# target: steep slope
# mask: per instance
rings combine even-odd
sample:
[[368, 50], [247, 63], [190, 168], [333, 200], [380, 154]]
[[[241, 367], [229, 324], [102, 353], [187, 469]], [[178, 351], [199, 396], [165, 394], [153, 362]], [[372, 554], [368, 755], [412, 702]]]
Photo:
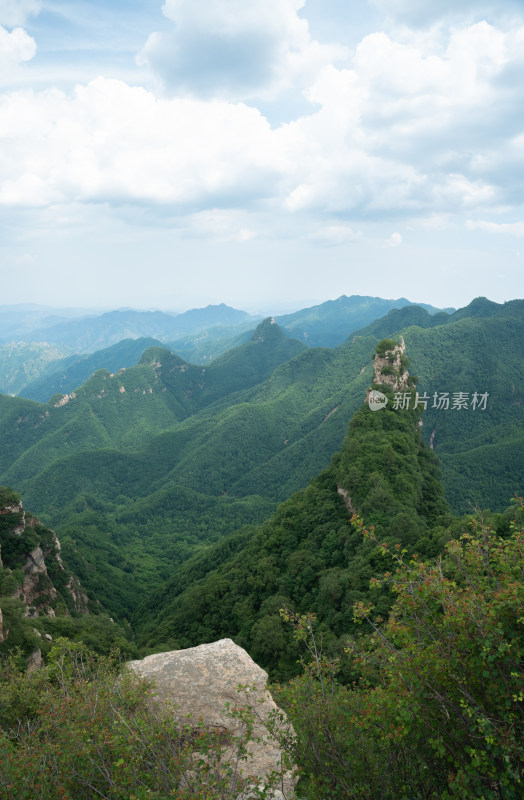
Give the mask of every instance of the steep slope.
[[[334, 457], [330, 466], [311, 482], [308, 488], [293, 495], [260, 530], [250, 536], [236, 536], [229, 539], [229, 554], [224, 543], [193, 559], [174, 575], [164, 593], [158, 593], [141, 607], [135, 619], [145, 644], [157, 646], [173, 636], [181, 647], [225, 636], [233, 637], [264, 665], [282, 677], [292, 673], [297, 655], [278, 613], [284, 605], [299, 613], [315, 611], [323, 624], [328, 643], [349, 632], [353, 627], [352, 604], [367, 596], [370, 578], [379, 560], [380, 548], [360, 535], [351, 524], [353, 513], [362, 513], [367, 522], [374, 524], [379, 540], [411, 548], [424, 555], [435, 555], [441, 546], [445, 527], [451, 520], [441, 485], [435, 456], [422, 443], [419, 428], [420, 411], [394, 408], [394, 390], [379, 377], [372, 387], [386, 393], [389, 399], [388, 407], [374, 413], [365, 403], [353, 417], [340, 453]], [[385, 593], [377, 601], [385, 611], [391, 599]], [[409, 381], [401, 385], [402, 392], [414, 393]]]
[[54, 532], [43, 526], [41, 521], [24, 511], [19, 494], [0, 486], [0, 653], [19, 645], [27, 655], [36, 647], [40, 635], [28, 622], [43, 615], [53, 617], [74, 614], [88, 614], [89, 601], [76, 576], [70, 571], [61, 558], [60, 545]]

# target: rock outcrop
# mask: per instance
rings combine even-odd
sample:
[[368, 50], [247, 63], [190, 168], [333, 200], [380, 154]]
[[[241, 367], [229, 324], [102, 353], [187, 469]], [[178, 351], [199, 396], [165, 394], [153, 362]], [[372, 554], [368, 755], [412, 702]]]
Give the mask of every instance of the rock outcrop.
[[[60, 552], [60, 544], [54, 532], [42, 525], [38, 519], [24, 511], [18, 495], [11, 490], [0, 487], [0, 573], [5, 597], [23, 601], [25, 617], [36, 617], [41, 615], [54, 616], [58, 612], [67, 615], [70, 611], [82, 614], [88, 613], [88, 599], [78, 580], [63, 563]], [[6, 640], [9, 633], [0, 613], [0, 643]], [[49, 569], [54, 577], [50, 578]]]
[[407, 389], [409, 385], [409, 373], [404, 364], [405, 360], [404, 358], [406, 348], [404, 340], [401, 336], [398, 344], [391, 340], [391, 347], [387, 348], [380, 352], [380, 342], [374, 360], [374, 384], [385, 384], [391, 386], [394, 391], [402, 391]]
[[[156, 699], [161, 703], [167, 703], [172, 711], [181, 721], [195, 723], [201, 718], [205, 726], [235, 736], [241, 733], [240, 721], [228, 716], [225, 706], [229, 703], [231, 707], [248, 705], [256, 712], [256, 720], [253, 732], [253, 740], [248, 746], [249, 756], [242, 766], [243, 777], [253, 776], [262, 781], [269, 772], [281, 769], [282, 754], [275, 739], [269, 735], [265, 724], [270, 714], [279, 710], [266, 688], [267, 673], [258, 666], [243, 649], [229, 639], [223, 639], [216, 642], [178, 651], [155, 654], [138, 661], [130, 662], [129, 666], [140, 676], [154, 682], [157, 692]], [[286, 773], [282, 780], [281, 789], [273, 791], [274, 800], [293, 797], [294, 782], [290, 773]], [[238, 691], [239, 686], [248, 687], [246, 691]]]

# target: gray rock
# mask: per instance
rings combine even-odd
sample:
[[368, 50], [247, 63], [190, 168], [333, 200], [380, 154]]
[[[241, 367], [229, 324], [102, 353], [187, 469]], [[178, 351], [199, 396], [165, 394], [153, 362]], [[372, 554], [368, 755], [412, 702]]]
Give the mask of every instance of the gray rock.
[[42, 664], [42, 657], [40, 649], [36, 648], [26, 659], [27, 671], [32, 672], [40, 668]]
[[[182, 721], [196, 724], [201, 718], [205, 726], [217, 730], [226, 730], [235, 736], [242, 732], [241, 722], [227, 715], [225, 707], [228, 702], [231, 707], [248, 705], [254, 709], [257, 717], [253, 732], [254, 738], [262, 738], [261, 742], [252, 741], [248, 746], [249, 757], [242, 765], [243, 776], [253, 776], [264, 782], [265, 776], [272, 771], [281, 769], [282, 754], [276, 740], [269, 735], [265, 723], [271, 713], [279, 710], [266, 688], [268, 674], [258, 666], [243, 649], [229, 639], [223, 639], [216, 642], [182, 650], [156, 654], [129, 663], [129, 667], [142, 677], [154, 682], [157, 690], [156, 699], [161, 704], [169, 704], [173, 714]], [[275, 790], [274, 795], [275, 800], [281, 800], [293, 797], [294, 782], [290, 773], [285, 773], [281, 787], [283, 791]], [[245, 691], [239, 693], [238, 686], [248, 687]]]

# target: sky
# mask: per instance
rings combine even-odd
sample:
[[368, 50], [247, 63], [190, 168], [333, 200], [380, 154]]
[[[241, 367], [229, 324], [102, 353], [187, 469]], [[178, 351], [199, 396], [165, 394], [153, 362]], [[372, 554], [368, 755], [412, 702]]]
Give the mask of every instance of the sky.
[[479, 295], [501, 302], [524, 295], [524, 0], [164, 0], [0, 0], [0, 304], [33, 303], [56, 306], [158, 308], [177, 311], [223, 302], [254, 312], [296, 308], [351, 294], [410, 299], [443, 307], [461, 307]]

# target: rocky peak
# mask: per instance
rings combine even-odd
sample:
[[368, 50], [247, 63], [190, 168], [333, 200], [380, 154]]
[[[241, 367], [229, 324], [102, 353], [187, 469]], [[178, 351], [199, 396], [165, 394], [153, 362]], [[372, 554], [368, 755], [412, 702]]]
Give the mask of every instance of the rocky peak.
[[374, 361], [374, 383], [379, 384], [385, 384], [391, 387], [395, 391], [401, 391], [409, 389], [409, 373], [407, 369], [407, 358], [405, 355], [406, 348], [404, 340], [401, 336], [398, 343], [393, 340], [385, 339], [381, 340], [377, 346]]
[[256, 343], [271, 341], [285, 340], [287, 338], [285, 333], [277, 324], [274, 317], [268, 317], [257, 326], [250, 337], [250, 341]]

